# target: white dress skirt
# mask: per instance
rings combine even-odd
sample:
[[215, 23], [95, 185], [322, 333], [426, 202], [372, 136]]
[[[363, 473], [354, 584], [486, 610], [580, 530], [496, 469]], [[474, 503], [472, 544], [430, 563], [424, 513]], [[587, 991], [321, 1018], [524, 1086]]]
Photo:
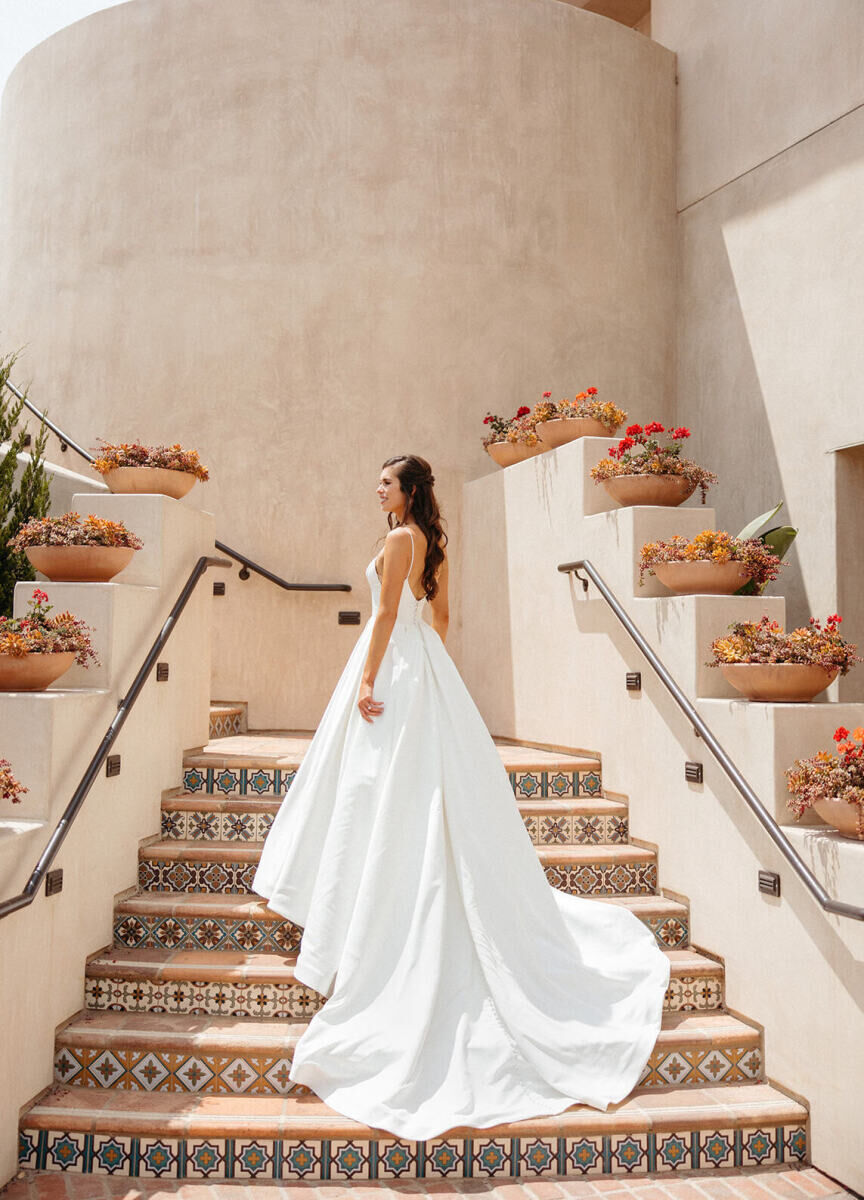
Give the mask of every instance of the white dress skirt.
[[361, 718], [356, 703], [381, 588], [373, 561], [366, 570], [374, 610], [349, 659], [264, 845], [253, 886], [273, 910], [304, 928], [295, 976], [328, 998], [295, 1047], [291, 1076], [345, 1116], [405, 1138], [424, 1140], [456, 1126], [480, 1128], [560, 1111], [578, 1102], [602, 1109], [625, 1098], [637, 1083], [660, 1029], [669, 964], [648, 928], [624, 907], [565, 894], [550, 886], [523, 823], [501, 757], [439, 636], [421, 617], [422, 606], [405, 582], [394, 628], [373, 689], [384, 710], [370, 725]]

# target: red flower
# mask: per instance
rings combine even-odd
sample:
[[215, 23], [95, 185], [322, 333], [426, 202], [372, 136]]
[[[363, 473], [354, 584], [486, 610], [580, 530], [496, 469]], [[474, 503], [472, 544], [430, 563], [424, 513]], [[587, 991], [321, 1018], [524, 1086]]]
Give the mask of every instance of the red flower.
[[552, 393], [549, 391], [547, 391], [543, 393], [543, 398], [546, 399], [550, 398]]
[[590, 388], [586, 389], [587, 395], [596, 395], [597, 393], [597, 389], [593, 387], [588, 387]]
[[491, 415], [483, 419], [483, 423], [485, 424], [489, 424], [490, 423], [492, 419]]
[[619, 456], [619, 451], [617, 447], [613, 446], [614, 447], [609, 447], [608, 454], [612, 459], [617, 459]]
[[524, 416], [529, 414], [531, 410], [528, 406], [520, 406], [516, 413], [516, 420]]
[[837, 613], [827, 616], [827, 625], [837, 625], [842, 623], [842, 617]]
[[49, 598], [47, 594], [43, 591], [38, 588], [34, 590], [32, 598], [39, 603], [47, 602]]
[[832, 738], [838, 743], [845, 740], [849, 737], [849, 730], [842, 726], [840, 726], [835, 731]]
[[644, 432], [648, 435], [655, 433], [661, 433], [665, 431], [664, 427], [661, 423], [654, 421], [647, 425]]
[[675, 429], [672, 435], [673, 439], [678, 440], [688, 438], [691, 436], [690, 430], [683, 426]]
[[628, 450], [636, 444], [634, 438], [628, 435], [619, 441], [618, 447], [619, 455]]
[[638, 435], [643, 433], [642, 425], [635, 424], [628, 427], [626, 431], [626, 436], [634, 435]]

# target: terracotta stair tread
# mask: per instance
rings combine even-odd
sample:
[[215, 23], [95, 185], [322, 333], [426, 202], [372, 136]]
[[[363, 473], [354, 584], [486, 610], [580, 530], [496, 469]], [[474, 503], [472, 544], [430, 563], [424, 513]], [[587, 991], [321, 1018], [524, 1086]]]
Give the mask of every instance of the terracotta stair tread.
[[[85, 971], [88, 978], [111, 978], [121, 974], [127, 978], [144, 979], [205, 981], [289, 982], [293, 979], [296, 956], [271, 953], [247, 953], [239, 951], [201, 950], [126, 949], [121, 947], [98, 954], [89, 960]], [[714, 975], [723, 970], [722, 964], [695, 951], [686, 949], [662, 951], [669, 957], [672, 974], [677, 976]]]
[[[208, 918], [268, 918], [281, 921], [285, 919], [268, 907], [264, 899], [253, 894], [243, 893], [217, 893], [157, 891], [141, 891], [117, 902], [115, 906], [115, 914], [175, 916], [188, 919], [197, 916]], [[653, 895], [589, 896], [584, 897], [599, 902], [614, 903], [630, 909], [636, 916], [687, 916], [687, 905], [662, 896]]]
[[[261, 854], [261, 843], [229, 842], [210, 840], [165, 839], [150, 843], [140, 848], [139, 857], [145, 860], [234, 862], [252, 863], [258, 862]], [[547, 865], [584, 862], [653, 862], [656, 858], [656, 851], [626, 843], [603, 844], [588, 843], [575, 845], [553, 846], [541, 845], [535, 847], [541, 862]]]
[[[318, 1098], [130, 1091], [56, 1085], [22, 1116], [23, 1129], [61, 1129], [68, 1132], [156, 1135], [161, 1137], [224, 1136], [295, 1139], [337, 1138], [393, 1140], [393, 1135], [359, 1124], [331, 1110]], [[604, 1112], [580, 1105], [554, 1117], [539, 1117], [483, 1130], [478, 1136], [558, 1136], [577, 1137], [587, 1133], [631, 1132], [641, 1130], [732, 1129], [743, 1125], [805, 1123], [808, 1110], [767, 1083], [748, 1084], [639, 1093]], [[464, 1128], [448, 1131], [450, 1137], [471, 1136], [473, 1131]]]
[[[160, 1013], [138, 1013], [82, 1010], [58, 1031], [56, 1045], [80, 1048], [160, 1050], [173, 1053], [232, 1054], [244, 1057], [270, 1053], [276, 1057], [292, 1048], [308, 1027], [308, 1022], [256, 1017], [183, 1016]], [[663, 1049], [759, 1044], [761, 1035], [758, 1029], [723, 1011], [702, 1013], [665, 1013], [656, 1046]]]
[[[251, 731], [212, 740], [198, 752], [184, 756], [184, 767], [298, 766], [313, 736], [307, 731]], [[534, 747], [519, 746], [501, 741], [495, 741], [505, 769], [509, 771], [600, 771], [600, 761], [593, 757]]]

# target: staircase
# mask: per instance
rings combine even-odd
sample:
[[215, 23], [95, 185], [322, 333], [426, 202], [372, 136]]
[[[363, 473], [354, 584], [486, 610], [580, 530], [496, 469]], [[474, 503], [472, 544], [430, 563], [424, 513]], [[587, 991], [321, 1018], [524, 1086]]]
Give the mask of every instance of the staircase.
[[517, 803], [551, 885], [569, 892], [627, 906], [649, 927], [672, 964], [662, 1030], [638, 1086], [628, 1100], [604, 1113], [579, 1105], [562, 1114], [484, 1130], [456, 1129], [426, 1143], [407, 1142], [342, 1117], [288, 1078], [293, 1045], [324, 999], [295, 979], [294, 965], [302, 931], [249, 892], [261, 843], [296, 772], [309, 735], [227, 733], [246, 719], [242, 706], [221, 706], [213, 713], [210, 744], [185, 759], [183, 789], [162, 798], [162, 834], [140, 848], [139, 887], [115, 903], [113, 946], [91, 957], [86, 968], [84, 1008], [56, 1033], [55, 1084], [23, 1113], [20, 1130], [20, 1165], [38, 1169], [152, 1178], [298, 1180], [585, 1177], [768, 1166], [807, 1160], [807, 1109], [765, 1081], [761, 1030], [724, 1010], [724, 963], [690, 944], [688, 905], [659, 889], [657, 851], [630, 841], [627, 804], [603, 796], [600, 762], [563, 753], [502, 743], [499, 748]]

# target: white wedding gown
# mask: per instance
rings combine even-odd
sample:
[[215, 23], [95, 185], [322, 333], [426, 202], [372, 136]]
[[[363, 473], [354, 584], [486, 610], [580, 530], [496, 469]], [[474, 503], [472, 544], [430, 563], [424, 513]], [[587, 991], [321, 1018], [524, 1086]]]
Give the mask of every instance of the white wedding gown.
[[480, 1127], [556, 1113], [580, 1101], [604, 1110], [634, 1088], [658, 1035], [670, 967], [649, 929], [625, 908], [562, 893], [549, 885], [523, 822], [497, 750], [438, 634], [421, 618], [422, 604], [404, 583], [395, 625], [373, 689], [384, 710], [370, 725], [359, 714], [356, 701], [381, 588], [373, 561], [366, 570], [374, 606], [266, 840], [253, 886], [275, 911], [305, 928], [295, 976], [329, 998], [296, 1045], [291, 1076], [344, 1115], [404, 1138], [423, 1140], [456, 1126]]

